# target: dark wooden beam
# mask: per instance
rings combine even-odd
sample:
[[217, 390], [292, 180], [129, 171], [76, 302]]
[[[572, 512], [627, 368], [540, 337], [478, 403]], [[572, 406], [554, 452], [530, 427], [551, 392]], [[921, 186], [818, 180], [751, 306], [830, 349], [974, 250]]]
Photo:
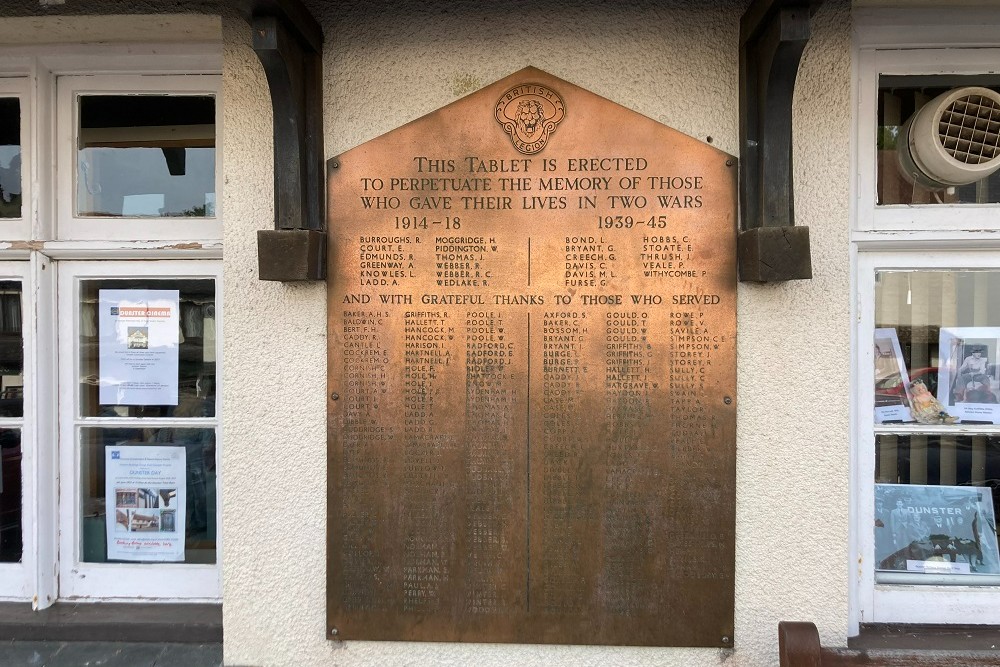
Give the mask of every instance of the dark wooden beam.
[[232, 4], [238, 8], [250, 23], [255, 16], [273, 16], [281, 20], [309, 50], [318, 53], [322, 53], [324, 38], [321, 26], [312, 15], [309, 9], [299, 0], [231, 0]]
[[812, 278], [808, 227], [795, 227], [792, 169], [792, 100], [800, 57], [810, 36], [809, 14], [817, 9], [822, 0], [755, 0], [741, 19], [740, 52], [740, 123], [741, 159], [740, 187], [741, 229], [738, 240], [740, 280], [764, 282]]
[[259, 279], [285, 281], [326, 279], [325, 253], [316, 251], [316, 243], [325, 244], [325, 165], [323, 144], [322, 65], [322, 29], [305, 6], [298, 0], [235, 0], [247, 15], [253, 29], [253, 47], [264, 69], [272, 101], [274, 145], [274, 230], [258, 234]]

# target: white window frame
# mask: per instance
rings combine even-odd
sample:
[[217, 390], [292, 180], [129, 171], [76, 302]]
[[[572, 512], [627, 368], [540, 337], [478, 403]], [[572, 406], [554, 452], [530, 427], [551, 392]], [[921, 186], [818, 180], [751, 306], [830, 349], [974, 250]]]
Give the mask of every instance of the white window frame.
[[[79, 416], [79, 285], [82, 280], [143, 278], [172, 279], [210, 278], [215, 281], [217, 314], [222, 314], [222, 265], [220, 261], [177, 260], [155, 262], [133, 261], [66, 261], [59, 264], [59, 312], [63, 330], [59, 341], [60, 485], [60, 539], [59, 598], [80, 599], [164, 601], [216, 601], [221, 598], [221, 490], [223, 483], [220, 467], [222, 447], [221, 415], [222, 377], [217, 375], [215, 416], [203, 418], [116, 418]], [[87, 563], [80, 560], [81, 536], [79, 438], [81, 428], [102, 427], [187, 428], [211, 428], [215, 430], [216, 472], [216, 562], [212, 564], [167, 563], [163, 564]], [[216, 335], [216, 357], [221, 368], [223, 324], [219, 316]]]
[[878, 76], [883, 75], [932, 74], [993, 74], [1000, 71], [1000, 10], [967, 8], [953, 9], [855, 9], [853, 116], [853, 155], [851, 253], [854, 327], [851, 334], [852, 358], [851, 398], [852, 430], [851, 464], [849, 634], [856, 635], [864, 623], [1000, 624], [1000, 586], [882, 584], [874, 581], [874, 536], [875, 434], [886, 432], [946, 432], [951, 435], [998, 433], [998, 426], [883, 426], [874, 424], [873, 353], [875, 273], [886, 270], [948, 270], [1000, 269], [1000, 205], [876, 205], [876, 151]]
[[[57, 310], [57, 275], [62, 262], [90, 260], [98, 267], [106, 260], [148, 262], [150, 267], [164, 260], [191, 260], [199, 273], [210, 265], [218, 282], [222, 255], [222, 144], [221, 43], [211, 42], [52, 44], [0, 46], [0, 87], [9, 86], [22, 96], [22, 174], [25, 204], [21, 221], [15, 220], [0, 233], [0, 277], [8, 270], [24, 276], [25, 406], [22, 448], [27, 453], [23, 479], [24, 546], [21, 564], [0, 569], [0, 579], [10, 584], [0, 590], [0, 600], [29, 602], [38, 610], [68, 597], [68, 589], [60, 588], [60, 539], [62, 531], [59, 497], [63, 493], [59, 458], [60, 416], [56, 407], [60, 391], [58, 361], [60, 319]], [[178, 219], [155, 220], [139, 219], [145, 230], [136, 227], [119, 237], [101, 234], [99, 238], [68, 239], [59, 237], [58, 201], [66, 195], [57, 186], [57, 175], [75, 167], [75, 156], [63, 155], [57, 128], [57, 80], [61, 77], [159, 78], [176, 76], [214, 81], [208, 91], [216, 96], [216, 220], [201, 219], [197, 233], [189, 237], [161, 232]], [[117, 598], [107, 590], [83, 591], [92, 596], [74, 598], [89, 601], [220, 601], [223, 549], [221, 507], [217, 506], [219, 524], [216, 545], [217, 562], [200, 574], [208, 583], [182, 599], [183, 590], [173, 589], [167, 597], [141, 599], [142, 589], [126, 590]], [[222, 341], [221, 283], [217, 282], [217, 341]], [[221, 460], [221, 405], [217, 405], [217, 462]], [[220, 398], [222, 393], [220, 372], [216, 389]], [[216, 473], [221, 498], [221, 470]]]
[[858, 322], [854, 392], [856, 398], [854, 442], [857, 454], [853, 467], [855, 478], [853, 498], [856, 503], [856, 561], [859, 566], [857, 573], [859, 621], [863, 623], [927, 623], [1000, 624], [1000, 585], [949, 585], [876, 583], [872, 556], [874, 552], [874, 530], [875, 436], [879, 434], [939, 434], [959, 436], [1000, 434], [1000, 425], [969, 425], [933, 426], [912, 424], [878, 425], [874, 423], [874, 385], [872, 381], [874, 365], [875, 314], [874, 301], [876, 271], [894, 271], [1000, 269], [1000, 244], [993, 248], [975, 251], [952, 251], [937, 253], [919, 249], [859, 253], [857, 258]]
[[31, 238], [34, 213], [32, 158], [29, 148], [32, 144], [34, 125], [30, 79], [23, 76], [7, 76], [0, 72], [0, 97], [16, 97], [20, 103], [21, 166], [22, 209], [20, 218], [0, 218], [0, 237], [5, 240], [26, 239]]
[[859, 200], [857, 226], [858, 230], [906, 230], [938, 232], [948, 230], [988, 229], [1000, 230], [1000, 218], [997, 214], [997, 204], [900, 204], [875, 206], [877, 173], [875, 132], [877, 128], [878, 76], [883, 75], [971, 75], [987, 73], [1000, 67], [1000, 49], [949, 49], [944, 56], [941, 49], [864, 50], [859, 54], [860, 85], [858, 91], [858, 128], [873, 128], [858, 138], [858, 180]]
[[[57, 224], [56, 236], [61, 240], [179, 240], [190, 241], [221, 239], [223, 213], [221, 209], [222, 159], [221, 141], [222, 125], [221, 79], [214, 75], [184, 75], [180, 76], [131, 74], [127, 75], [66, 75], [57, 77], [57, 117], [56, 121], [57, 143]], [[77, 98], [81, 95], [122, 95], [126, 94], [178, 96], [211, 95], [216, 99], [215, 110], [216, 147], [215, 154], [215, 216], [200, 218], [141, 218], [82, 216], [76, 214], [78, 175], [76, 141], [79, 124], [79, 106]]]
[[34, 446], [33, 399], [36, 393], [34, 383], [36, 374], [32, 372], [35, 341], [26, 334], [30, 329], [35, 303], [29, 285], [30, 266], [26, 261], [0, 261], [0, 280], [21, 282], [22, 323], [24, 391], [23, 390], [24, 409], [22, 418], [0, 418], [0, 428], [17, 428], [21, 430], [22, 544], [22, 557], [20, 563], [0, 563], [0, 600], [23, 600], [31, 597], [35, 589], [35, 580], [37, 564], [34, 546], [37, 524], [35, 513], [31, 510], [35, 505], [36, 495], [37, 452]]

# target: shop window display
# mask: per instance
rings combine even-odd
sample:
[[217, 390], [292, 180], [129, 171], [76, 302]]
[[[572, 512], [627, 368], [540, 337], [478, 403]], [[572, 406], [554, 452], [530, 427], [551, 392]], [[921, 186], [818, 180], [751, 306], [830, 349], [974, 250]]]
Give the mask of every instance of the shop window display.
[[921, 575], [934, 574], [934, 584], [952, 578], [956, 584], [997, 583], [1000, 573], [996, 521], [1000, 511], [1000, 270], [923, 270], [919, 271], [883, 271], [876, 273], [874, 358], [875, 414], [875, 559], [876, 581], [922, 583]]

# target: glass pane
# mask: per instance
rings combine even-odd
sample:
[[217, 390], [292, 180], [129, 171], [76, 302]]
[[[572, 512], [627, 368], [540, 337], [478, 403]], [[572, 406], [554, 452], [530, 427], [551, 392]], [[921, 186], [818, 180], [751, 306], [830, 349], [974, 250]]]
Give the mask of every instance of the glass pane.
[[996, 523], [1000, 500], [1000, 436], [904, 435], [883, 434], [876, 437], [875, 561], [877, 570], [905, 572], [917, 575], [962, 575], [960, 583], [973, 583], [990, 575], [988, 583], [995, 584], [1000, 573]]
[[[141, 562], [215, 563], [217, 535], [215, 429], [152, 428], [82, 428], [80, 448], [82, 561], [95, 563], [128, 561]], [[107, 450], [133, 447], [165, 447], [183, 450], [183, 471], [178, 481], [167, 485], [159, 484], [113, 486], [115, 519], [111, 536], [144, 539], [160, 536], [165, 542], [177, 532], [182, 522], [184, 527], [183, 560], [167, 561], [162, 559], [108, 558], [108, 483], [115, 484], [115, 477], [107, 475]]]
[[995, 76], [885, 76], [880, 79], [878, 107], [877, 158], [877, 203], [881, 205], [904, 204], [931, 204], [1000, 203], [1000, 132], [1000, 80]]
[[79, 311], [81, 373], [80, 378], [80, 414], [84, 417], [154, 417], [195, 418], [215, 416], [216, 336], [215, 279], [158, 279], [130, 278], [126, 279], [98, 279], [81, 281]]
[[20, 562], [22, 553], [22, 520], [21, 441], [19, 429], [0, 429], [0, 562]]
[[20, 103], [17, 98], [0, 98], [0, 218], [21, 218], [22, 187], [21, 176], [21, 140]]
[[877, 423], [900, 422], [945, 426], [955, 424], [1000, 424], [1000, 363], [1000, 271], [883, 271], [876, 274], [875, 315], [875, 419]]
[[215, 217], [215, 99], [211, 96], [127, 95], [84, 95], [79, 97], [77, 200], [77, 215], [108, 217]]
[[0, 417], [23, 417], [23, 355], [21, 283], [13, 281], [0, 281]]

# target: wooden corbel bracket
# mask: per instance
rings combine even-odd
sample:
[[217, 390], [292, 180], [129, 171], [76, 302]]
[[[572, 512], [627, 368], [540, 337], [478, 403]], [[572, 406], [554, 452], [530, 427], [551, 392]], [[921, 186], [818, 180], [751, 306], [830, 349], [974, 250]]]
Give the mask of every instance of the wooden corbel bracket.
[[322, 74], [322, 28], [299, 0], [243, 0], [242, 4], [253, 30], [253, 47], [264, 69], [272, 100], [274, 144], [274, 206], [275, 230], [258, 230], [258, 265], [260, 280], [287, 281], [322, 280], [326, 277], [325, 183], [323, 139]]
[[755, 0], [741, 19], [740, 50], [740, 131], [741, 151], [740, 194], [741, 226], [738, 238], [739, 277], [741, 281], [767, 282], [812, 278], [808, 227], [795, 225], [792, 171], [792, 99], [800, 58], [810, 35], [809, 19], [823, 0]]

